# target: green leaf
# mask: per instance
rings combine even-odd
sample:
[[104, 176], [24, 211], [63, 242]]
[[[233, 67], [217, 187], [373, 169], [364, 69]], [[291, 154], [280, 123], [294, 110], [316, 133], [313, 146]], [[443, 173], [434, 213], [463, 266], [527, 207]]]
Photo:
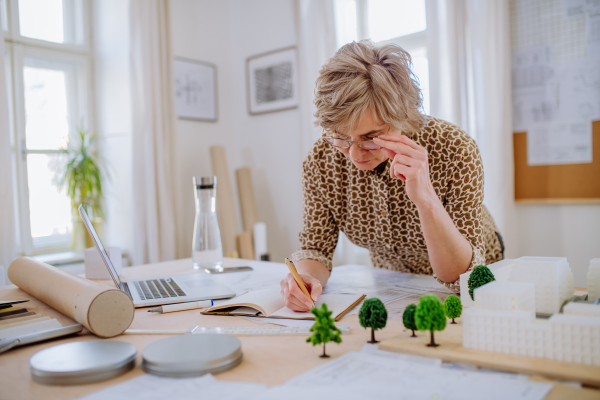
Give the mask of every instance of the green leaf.
[[474, 268], [469, 277], [468, 282], [468, 288], [469, 294], [472, 300], [474, 300], [474, 295], [473, 290], [485, 284], [495, 280], [494, 276], [487, 266], [479, 265]]
[[406, 308], [403, 314], [403, 325], [408, 329], [412, 331], [413, 331], [417, 330], [417, 328], [415, 320], [415, 314], [417, 307], [415, 304], [411, 304], [406, 307]]
[[333, 312], [328, 310], [326, 304], [322, 304], [321, 308], [314, 308], [310, 311], [315, 315], [315, 322], [309, 330], [314, 333], [307, 340], [307, 342], [311, 342], [313, 346], [331, 341], [338, 343], [341, 343], [342, 340], [340, 336], [341, 332], [335, 325], [334, 319], [330, 317]]
[[445, 300], [443, 304], [445, 313], [447, 317], [452, 319], [459, 318], [462, 313], [462, 304], [459, 298], [455, 295], [451, 294]]
[[415, 313], [415, 322], [418, 330], [423, 331], [441, 331], [445, 329], [447, 320], [444, 312], [442, 303], [438, 297], [432, 294], [424, 294], [419, 300]]
[[362, 327], [367, 328], [371, 328], [375, 330], [381, 329], [386, 326], [388, 316], [387, 311], [384, 305], [379, 298], [375, 298], [365, 300], [359, 312], [359, 322]]

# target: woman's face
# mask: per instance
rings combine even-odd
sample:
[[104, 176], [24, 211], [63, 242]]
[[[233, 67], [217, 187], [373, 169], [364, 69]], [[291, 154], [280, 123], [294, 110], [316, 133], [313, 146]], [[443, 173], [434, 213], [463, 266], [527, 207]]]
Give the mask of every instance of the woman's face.
[[[342, 139], [355, 142], [358, 141], [371, 140], [378, 136], [387, 133], [389, 128], [391, 133], [392, 131], [389, 124], [380, 125], [375, 122], [369, 109], [367, 109], [361, 121], [355, 130], [347, 134], [337, 133], [333, 135]], [[356, 168], [363, 170], [372, 170], [385, 161], [387, 157], [383, 153], [381, 149], [375, 150], [366, 150], [359, 147], [356, 143], [352, 143], [349, 149], [335, 148], [345, 155], [348, 159], [352, 161]]]

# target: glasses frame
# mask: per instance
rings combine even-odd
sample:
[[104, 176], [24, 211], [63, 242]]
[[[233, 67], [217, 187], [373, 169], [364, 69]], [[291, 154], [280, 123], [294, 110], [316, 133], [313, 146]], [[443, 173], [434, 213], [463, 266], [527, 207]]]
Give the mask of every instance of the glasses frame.
[[[353, 141], [352, 141], [341, 139], [337, 137], [326, 136], [325, 131], [324, 129], [322, 133], [322, 138], [325, 142], [334, 147], [344, 149], [350, 149], [352, 144], [355, 144], [362, 149], [372, 151], [379, 150], [383, 147], [381, 146], [380, 145], [378, 149], [369, 149], [362, 146], [361, 143], [368, 142], [373, 142], [373, 140]], [[327, 140], [327, 139], [331, 139], [340, 140], [347, 143], [347, 147], [336, 146], [328, 141]], [[388, 129], [385, 134], [389, 132], [390, 128], [389, 126]]]

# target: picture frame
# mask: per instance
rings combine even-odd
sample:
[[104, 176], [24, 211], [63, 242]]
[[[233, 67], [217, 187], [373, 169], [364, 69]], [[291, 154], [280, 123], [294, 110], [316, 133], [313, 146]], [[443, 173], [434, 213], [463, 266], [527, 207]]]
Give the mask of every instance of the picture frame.
[[213, 64], [179, 57], [175, 57], [174, 62], [175, 94], [175, 102], [176, 112], [179, 119], [213, 122], [217, 122], [218, 116], [217, 87], [217, 67]]
[[247, 76], [247, 89], [248, 111], [250, 115], [255, 115], [297, 108], [299, 104], [298, 68], [297, 51], [295, 46], [291, 46], [247, 58], [246, 64]]

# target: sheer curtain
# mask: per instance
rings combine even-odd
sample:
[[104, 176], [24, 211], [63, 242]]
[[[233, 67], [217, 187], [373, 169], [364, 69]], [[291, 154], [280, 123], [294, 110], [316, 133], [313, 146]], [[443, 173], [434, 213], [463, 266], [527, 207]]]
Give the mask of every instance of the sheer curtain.
[[9, 112], [6, 81], [5, 79], [4, 58], [5, 51], [3, 31], [0, 26], [0, 54], [2, 57], [0, 64], [0, 172], [0, 214], [0, 266], [4, 266], [0, 271], [0, 284], [5, 281], [6, 273], [8, 266], [15, 256], [15, 220], [14, 222], [15, 208], [13, 202], [13, 193], [11, 141], [9, 123]]
[[168, 0], [130, 0], [130, 31], [133, 147], [133, 171], [135, 215], [135, 238], [132, 258], [134, 264], [151, 263], [175, 259], [177, 238], [175, 200], [175, 180], [176, 176], [174, 154], [176, 138], [172, 65], [172, 58], [169, 31]]
[[429, 40], [428, 49], [430, 72], [431, 115], [456, 124], [471, 134], [476, 140], [480, 149], [484, 167], [485, 183], [484, 203], [490, 211], [505, 241], [508, 258], [514, 250], [514, 197], [512, 143], [511, 88], [510, 65], [510, 31], [509, 2], [502, 0], [453, 0], [427, 0], [427, 20]]
[[300, 147], [302, 154], [308, 153], [314, 143], [321, 135], [320, 128], [313, 126], [315, 107], [313, 102], [315, 83], [322, 65], [333, 56], [336, 50], [335, 22], [333, 0], [296, 0], [296, 22], [298, 42], [300, 90], [300, 107], [302, 130]]

